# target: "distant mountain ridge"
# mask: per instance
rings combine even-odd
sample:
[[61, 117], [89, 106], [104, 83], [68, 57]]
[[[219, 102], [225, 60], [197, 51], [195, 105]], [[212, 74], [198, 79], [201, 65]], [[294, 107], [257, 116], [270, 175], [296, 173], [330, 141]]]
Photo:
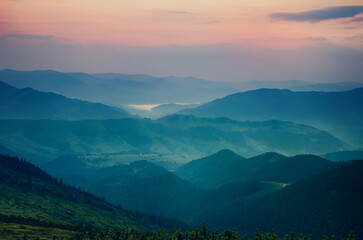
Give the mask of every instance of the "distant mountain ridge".
[[356, 125], [361, 125], [362, 123], [358, 117], [363, 116], [363, 99], [363, 87], [349, 91], [341, 92], [294, 92], [289, 90], [269, 89], [262, 89], [239, 93], [227, 96], [202, 105], [196, 108], [183, 110], [184, 114], [192, 114], [196, 116], [209, 117], [229, 117], [233, 119], [247, 121], [264, 121], [274, 119], [297, 122], [311, 122], [320, 120], [331, 121], [331, 124], [338, 123], [348, 123]]
[[239, 89], [243, 91], [257, 90], [262, 88], [283, 89], [288, 89], [292, 91], [313, 91], [332, 92], [347, 91], [363, 87], [363, 83], [357, 82], [346, 82], [324, 83], [315, 83], [299, 80], [288, 80], [284, 81], [250, 81], [239, 83]]
[[123, 109], [112, 107], [97, 103], [92, 103], [75, 99], [71, 99], [57, 94], [46, 92], [40, 92], [30, 88], [20, 89], [11, 86], [0, 81], [0, 119], [42, 119], [65, 120], [96, 119], [109, 119], [131, 117], [129, 113]]
[[194, 103], [207, 101], [236, 92], [238, 91], [234, 88], [221, 83], [217, 83], [209, 81], [191, 77], [180, 78], [176, 77], [154, 77], [146, 75], [134, 75], [107, 73], [103, 74], [66, 73], [49, 70], [25, 71], [17, 71], [9, 69], [0, 70], [0, 80], [13, 86], [21, 88], [30, 87], [40, 91], [49, 91], [69, 97], [76, 98], [93, 102], [98, 102], [114, 106], [118, 106], [128, 104], [153, 104], [177, 102], [181, 102]]
[[363, 151], [355, 150], [357, 151], [344, 151], [328, 153], [321, 156], [322, 157], [329, 160], [334, 162], [339, 161], [346, 161], [363, 159]]
[[362, 145], [363, 133], [363, 88], [359, 88], [353, 90], [341, 92], [294, 92], [289, 90], [269, 89], [262, 89], [233, 94], [213, 101], [192, 109], [183, 110], [179, 113], [201, 117], [226, 117], [237, 120], [244, 121], [264, 121], [274, 119], [305, 124], [326, 129], [341, 137], [346, 140], [358, 145]]

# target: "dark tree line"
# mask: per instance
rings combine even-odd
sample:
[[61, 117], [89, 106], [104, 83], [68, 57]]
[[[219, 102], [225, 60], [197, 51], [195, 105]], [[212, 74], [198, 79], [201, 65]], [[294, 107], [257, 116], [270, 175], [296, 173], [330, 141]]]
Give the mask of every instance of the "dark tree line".
[[[138, 230], [134, 228], [124, 227], [119, 227], [102, 229], [89, 224], [72, 224], [56, 223], [47, 221], [43, 221], [36, 218], [27, 218], [11, 215], [0, 214], [0, 222], [13, 223], [50, 228], [56, 228], [75, 232], [74, 236], [70, 238], [64, 237], [60, 239], [79, 240], [319, 240], [309, 235], [300, 234], [297, 238], [293, 233], [288, 234], [283, 237], [277, 235], [273, 229], [271, 233], [261, 234], [257, 229], [254, 235], [250, 237], [246, 236], [239, 236], [236, 231], [227, 229], [222, 232], [216, 231], [211, 231], [203, 224], [202, 228], [191, 231], [182, 231], [178, 229], [168, 232], [161, 229], [155, 232]], [[354, 233], [352, 232], [347, 236], [346, 240], [356, 240]], [[335, 239], [334, 235], [330, 237], [323, 237], [323, 240], [341, 240], [339, 239]], [[23, 238], [25, 240], [30, 240], [25, 234]], [[57, 240], [54, 236], [53, 239]]]

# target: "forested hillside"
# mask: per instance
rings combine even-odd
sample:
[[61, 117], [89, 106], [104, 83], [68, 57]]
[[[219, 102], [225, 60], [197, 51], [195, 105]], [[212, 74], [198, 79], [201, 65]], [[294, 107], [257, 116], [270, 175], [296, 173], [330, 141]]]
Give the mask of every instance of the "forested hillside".
[[32, 217], [47, 221], [70, 224], [82, 223], [83, 224], [92, 224], [99, 227], [128, 226], [146, 230], [157, 230], [160, 228], [168, 229], [184, 227], [186, 226], [174, 220], [168, 220], [158, 217], [125, 210], [119, 206], [109, 204], [103, 199], [82, 190], [63, 184], [61, 180], [52, 177], [36, 166], [23, 160], [17, 158], [0, 155], [0, 214], [13, 215], [24, 217]]
[[239, 232], [252, 234], [256, 229], [256, 225], [261, 232], [267, 232], [274, 228], [278, 234], [282, 234], [288, 231], [292, 231], [297, 234], [304, 233], [310, 233], [318, 239], [325, 235], [333, 234], [339, 239], [346, 237], [347, 232], [353, 230], [359, 240], [363, 235], [363, 226], [360, 220], [363, 213], [362, 201], [363, 197], [363, 176], [361, 173], [363, 170], [363, 160], [358, 160], [324, 173], [314, 176], [291, 185], [279, 190], [260, 197], [242, 206], [236, 206], [228, 211], [217, 211], [214, 215], [210, 215], [209, 219], [206, 223], [213, 228], [217, 227], [221, 229], [228, 227], [235, 229]]
[[234, 182], [256, 179], [263, 181], [286, 183], [293, 183], [318, 173], [340, 166], [345, 163], [334, 163], [322, 158], [312, 155], [297, 155], [290, 158], [274, 152], [265, 153], [251, 158], [244, 158], [229, 150], [222, 150], [215, 154], [210, 156], [192, 161], [176, 169], [175, 174], [187, 181], [197, 186], [204, 188], [211, 188]]

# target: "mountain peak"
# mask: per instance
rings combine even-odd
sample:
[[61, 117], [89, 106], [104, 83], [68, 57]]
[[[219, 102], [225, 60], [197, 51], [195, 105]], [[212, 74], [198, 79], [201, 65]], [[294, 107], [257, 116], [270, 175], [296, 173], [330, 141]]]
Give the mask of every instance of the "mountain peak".
[[239, 157], [243, 158], [243, 157], [237, 154], [231, 150], [227, 149], [223, 149], [214, 154], [209, 157], [219, 157], [217, 158], [222, 157]]
[[268, 161], [270, 163], [275, 162], [282, 159], [286, 158], [287, 157], [283, 155], [275, 152], [267, 152], [262, 154], [261, 154], [257, 156], [250, 158], [249, 159], [249, 160], [262, 161]]

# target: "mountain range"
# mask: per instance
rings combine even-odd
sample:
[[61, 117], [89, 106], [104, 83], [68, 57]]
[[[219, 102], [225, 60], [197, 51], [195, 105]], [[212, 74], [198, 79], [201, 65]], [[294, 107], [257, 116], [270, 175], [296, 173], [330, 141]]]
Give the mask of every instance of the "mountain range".
[[117, 106], [129, 104], [146, 104], [181, 103], [199, 103], [208, 101], [238, 92], [266, 88], [289, 89], [295, 91], [345, 91], [363, 87], [363, 84], [355, 82], [327, 83], [314, 83], [298, 80], [276, 81], [250, 81], [239, 83], [234, 83], [225, 81], [215, 82], [205, 80], [192, 77], [155, 77], [147, 75], [139, 74], [130, 75], [126, 74], [110, 73], [88, 74], [84, 73], [67, 73], [50, 70], [24, 71], [17, 71], [9, 69], [0, 70], [0, 80], [12, 86], [19, 88], [32, 88], [39, 91], [52, 92], [66, 96], [71, 98], [75, 98], [92, 102], [98, 102], [113, 106]]
[[71, 154], [93, 157], [98, 156], [110, 159], [112, 165], [137, 157], [138, 161], [152, 156], [154, 162], [177, 162], [182, 163], [211, 154], [221, 149], [227, 148], [245, 156], [257, 155], [264, 152], [275, 151], [287, 155], [309, 153], [316, 153], [321, 154], [338, 150], [348, 150], [350, 146], [326, 132], [303, 125], [279, 121], [253, 122], [243, 122], [235, 121], [224, 118], [214, 119], [198, 118], [191, 116], [173, 115], [157, 120], [129, 118], [124, 119], [102, 120], [65, 121], [43, 120], [0, 120], [0, 144], [5, 149], [15, 152], [21, 156], [39, 163], [52, 160], [61, 156]]
[[0, 119], [43, 119], [66, 120], [95, 119], [109, 119], [131, 117], [131, 114], [120, 108], [106, 106], [105, 104], [94, 103], [72, 99], [56, 94], [48, 92], [40, 92], [30, 88], [18, 89], [2, 82], [0, 82]]
[[15, 87], [22, 88], [30, 87], [39, 91], [52, 92], [73, 98], [94, 102], [98, 102], [114, 106], [118, 106], [128, 104], [155, 104], [177, 102], [197, 103], [207, 101], [236, 92], [236, 90], [221, 83], [212, 82], [191, 77], [182, 78], [172, 77], [154, 77], [146, 75], [132, 75], [107, 73], [103, 74], [65, 73], [50, 70], [40, 71], [17, 71], [6, 69], [0, 71], [0, 80]]
[[[215, 196], [210, 199], [223, 198], [224, 194], [235, 196], [225, 199], [223, 205], [242, 197], [237, 194], [242, 191], [246, 196], [263, 190], [274, 189], [300, 180], [321, 172], [344, 165], [341, 163], [336, 163], [311, 155], [300, 155], [293, 157], [288, 157], [275, 153], [267, 153], [247, 159], [229, 150], [225, 149], [207, 157], [189, 162], [182, 166], [172, 173], [161, 167], [147, 161], [138, 161], [127, 164], [116, 165], [107, 167], [101, 167], [89, 166], [82, 158], [70, 156], [55, 160], [44, 165], [45, 170], [61, 178], [66, 182], [86, 189], [99, 196], [105, 196], [107, 200], [125, 207], [155, 214], [160, 214], [168, 216], [177, 216], [185, 218], [185, 213], [190, 211], [185, 207], [193, 208], [203, 202], [205, 206], [211, 204], [206, 196]], [[247, 193], [242, 189], [249, 189]]]
[[213, 188], [230, 183], [257, 179], [263, 181], [286, 183], [293, 183], [312, 175], [337, 167], [339, 163], [333, 163], [329, 161], [313, 155], [299, 155], [291, 157], [286, 157], [280, 154], [273, 152], [266, 153], [246, 159], [229, 150], [222, 150], [217, 153], [207, 157], [191, 161], [178, 168], [174, 173], [183, 179], [197, 186], [204, 188]]

